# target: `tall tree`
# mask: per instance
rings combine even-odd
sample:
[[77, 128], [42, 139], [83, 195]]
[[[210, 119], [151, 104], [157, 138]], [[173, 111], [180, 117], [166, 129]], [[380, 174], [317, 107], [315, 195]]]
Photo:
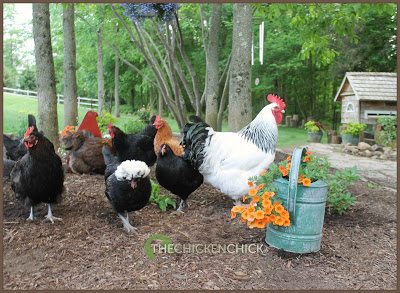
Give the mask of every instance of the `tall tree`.
[[54, 64], [52, 50], [50, 27], [50, 21], [49, 4], [47, 3], [40, 4], [36, 3], [32, 4], [33, 16], [33, 32], [35, 52], [36, 72], [36, 77], [38, 97], [38, 111], [39, 117], [38, 126], [52, 142], [57, 150], [59, 145], [57, 118], [57, 109], [56, 86]]
[[71, 125], [77, 125], [78, 121], [77, 94], [76, 65], [76, 52], [75, 31], [75, 27], [74, 4], [63, 4], [63, 21], [64, 43], [64, 126]]
[[114, 76], [115, 76], [114, 80], [115, 84], [114, 89], [115, 109], [115, 115], [116, 117], [120, 117], [120, 108], [119, 89], [119, 59], [118, 55], [115, 55], [115, 72]]
[[230, 68], [229, 95], [229, 108], [228, 123], [230, 131], [237, 131], [249, 123], [252, 119], [251, 81], [251, 55], [252, 33], [252, 8], [251, 4], [233, 4], [233, 21], [232, 44], [232, 52]]
[[206, 77], [205, 100], [206, 104], [205, 119], [208, 124], [216, 130], [217, 124], [218, 108], [219, 78], [219, 61], [218, 57], [219, 51], [219, 35], [221, 23], [221, 4], [212, 4], [212, 10], [209, 24], [208, 25], [203, 12], [205, 5], [201, 5], [201, 11], [204, 29], [203, 30], [207, 32], [203, 38], [204, 39], [204, 43], [206, 62]]
[[103, 53], [103, 28], [101, 23], [98, 28], [97, 35], [97, 63], [98, 85], [98, 107], [99, 115], [103, 115], [104, 105], [105, 93], [104, 84], [104, 80]]

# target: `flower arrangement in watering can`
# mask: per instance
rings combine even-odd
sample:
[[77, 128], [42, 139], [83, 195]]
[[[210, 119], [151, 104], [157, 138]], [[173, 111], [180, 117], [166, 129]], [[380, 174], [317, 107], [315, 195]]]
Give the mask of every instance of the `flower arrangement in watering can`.
[[323, 158], [317, 158], [303, 148], [299, 148], [294, 151], [293, 155], [278, 164], [271, 164], [268, 171], [263, 171], [260, 175], [249, 179], [250, 190], [243, 200], [247, 205], [234, 206], [231, 211], [231, 217], [235, 219], [237, 214], [241, 214], [241, 221], [246, 222], [249, 228], [267, 228], [266, 241], [270, 246], [291, 252], [300, 253], [317, 252], [320, 248], [328, 187], [324, 181], [320, 180], [326, 172]]

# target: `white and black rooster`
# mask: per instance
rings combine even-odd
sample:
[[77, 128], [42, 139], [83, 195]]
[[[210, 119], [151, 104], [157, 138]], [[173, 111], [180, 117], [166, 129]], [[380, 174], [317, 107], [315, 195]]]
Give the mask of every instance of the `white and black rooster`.
[[186, 124], [183, 130], [183, 134], [182, 143], [185, 147], [185, 153], [184, 158], [190, 161], [193, 166], [204, 176], [204, 181], [210, 184], [233, 199], [238, 202], [239, 198], [246, 194], [249, 190], [248, 179], [253, 176], [258, 175], [263, 169], [267, 169], [274, 160], [278, 135], [278, 129], [277, 125], [282, 122], [282, 114], [286, 106], [282, 99], [275, 95], [269, 94], [266, 99], [271, 102], [262, 109], [252, 122], [236, 133], [232, 132], [216, 132], [209, 125], [204, 122], [192, 123]]

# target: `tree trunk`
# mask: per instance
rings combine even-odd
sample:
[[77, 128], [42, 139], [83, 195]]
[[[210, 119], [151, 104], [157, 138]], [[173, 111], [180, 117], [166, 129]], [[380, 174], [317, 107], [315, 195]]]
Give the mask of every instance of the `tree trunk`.
[[74, 8], [74, 4], [64, 4], [63, 9], [63, 21], [64, 43], [64, 126], [71, 125], [77, 125], [78, 121], [77, 94], [76, 67], [76, 44], [75, 39]]
[[219, 52], [219, 35], [221, 20], [221, 4], [212, 4], [212, 12], [208, 37], [208, 44], [206, 44], [206, 76], [207, 80], [206, 82], [207, 86], [205, 90], [206, 111], [205, 118], [206, 122], [212, 127], [216, 129], [217, 125], [218, 107], [219, 78], [218, 54]]
[[119, 88], [119, 58], [116, 54], [115, 57], [115, 82], [114, 94], [115, 102], [115, 115], [116, 117], [120, 117], [120, 107]]
[[105, 98], [104, 89], [104, 83], [103, 62], [103, 47], [102, 43], [103, 41], [102, 28], [102, 24], [100, 24], [100, 25], [97, 32], [97, 62], [98, 84], [98, 109], [99, 115], [103, 116], [104, 104], [104, 96]]
[[158, 115], [162, 116], [163, 114], [164, 103], [163, 98], [161, 93], [158, 93]]
[[50, 25], [49, 3], [37, 4], [32, 4], [33, 18], [33, 31], [36, 67], [36, 77], [38, 97], [38, 128], [43, 131], [45, 135], [54, 145], [57, 151], [59, 146], [57, 112], [57, 101], [54, 62], [52, 52]]
[[251, 82], [251, 54], [252, 32], [252, 8], [251, 4], [233, 4], [233, 22], [232, 45], [232, 56], [230, 67], [229, 100], [229, 111], [228, 122], [230, 131], [238, 131], [252, 120]]

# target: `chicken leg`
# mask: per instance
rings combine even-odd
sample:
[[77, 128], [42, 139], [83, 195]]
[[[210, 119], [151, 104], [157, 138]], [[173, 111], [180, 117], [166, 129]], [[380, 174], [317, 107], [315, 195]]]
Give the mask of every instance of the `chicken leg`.
[[177, 212], [182, 212], [183, 214], [184, 210], [186, 210], [188, 206], [188, 204], [187, 206], [186, 200], [181, 199], [180, 202], [179, 206], [177, 210]]
[[54, 217], [52, 213], [51, 206], [51, 204], [48, 204], [48, 213], [45, 217], [44, 221], [49, 221], [54, 224], [54, 222], [55, 220], [62, 221], [62, 218]]
[[29, 221], [33, 221], [34, 219], [34, 213], [33, 206], [31, 206], [30, 213], [29, 217], [25, 220]]
[[121, 220], [123, 224], [125, 230], [129, 233], [134, 232], [135, 234], [137, 230], [138, 229], [134, 227], [130, 224], [129, 220], [129, 217], [128, 212], [126, 218], [122, 215], [123, 214], [118, 213], [118, 216]]

